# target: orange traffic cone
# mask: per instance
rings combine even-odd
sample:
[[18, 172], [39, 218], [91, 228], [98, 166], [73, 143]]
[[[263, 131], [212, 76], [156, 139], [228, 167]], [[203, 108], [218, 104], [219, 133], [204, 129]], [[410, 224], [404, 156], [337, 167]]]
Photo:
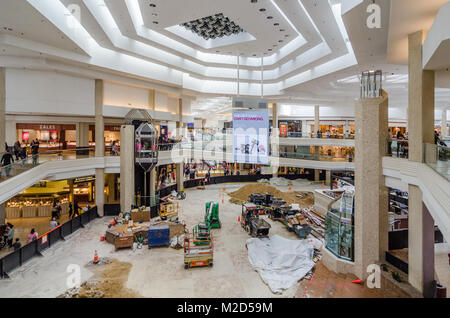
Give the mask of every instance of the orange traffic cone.
[[240, 224], [240, 216], [238, 216], [238, 221]]
[[93, 263], [96, 264], [100, 263], [99, 262], [99, 258], [98, 255], [97, 250], [95, 250], [94, 255]]
[[290, 186], [289, 185], [288, 191], [292, 191], [292, 187]]
[[354, 280], [356, 281], [352, 281], [352, 283], [357, 284], [363, 285], [361, 284], [363, 283], [362, 280]]
[[322, 184], [322, 188], [325, 188], [325, 184]]

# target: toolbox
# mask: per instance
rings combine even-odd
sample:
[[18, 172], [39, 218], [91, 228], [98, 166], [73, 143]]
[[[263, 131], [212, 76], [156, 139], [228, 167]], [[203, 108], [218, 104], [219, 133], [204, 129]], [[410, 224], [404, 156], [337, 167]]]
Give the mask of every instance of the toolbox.
[[153, 247], [162, 246], [169, 246], [170, 244], [170, 227], [167, 225], [159, 225], [155, 226], [151, 226], [149, 227], [148, 236], [148, 246], [149, 248]]

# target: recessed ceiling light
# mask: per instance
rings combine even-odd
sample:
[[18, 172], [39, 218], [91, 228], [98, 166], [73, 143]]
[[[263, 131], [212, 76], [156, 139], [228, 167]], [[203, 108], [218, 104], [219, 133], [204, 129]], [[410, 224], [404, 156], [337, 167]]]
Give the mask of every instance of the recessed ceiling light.
[[152, 13], [152, 16], [157, 17], [159, 15], [156, 13]]
[[268, 16], [267, 19], [273, 19], [273, 17], [272, 16]]
[[284, 32], [286, 30], [284, 29], [280, 29], [280, 32]]
[[260, 12], [265, 12], [267, 10], [264, 8], [259, 9]]
[[258, 0], [251, 0], [251, 3], [257, 3]]
[[153, 21], [153, 24], [158, 24], [158, 21]]
[[284, 41], [282, 40], [277, 41], [280, 43], [281, 43]]
[[272, 51], [272, 49], [268, 49], [268, 51]]
[[152, 3], [150, 3], [149, 6], [152, 7], [156, 7], [156, 5]]
[[274, 23], [274, 26], [279, 26], [279, 23]]

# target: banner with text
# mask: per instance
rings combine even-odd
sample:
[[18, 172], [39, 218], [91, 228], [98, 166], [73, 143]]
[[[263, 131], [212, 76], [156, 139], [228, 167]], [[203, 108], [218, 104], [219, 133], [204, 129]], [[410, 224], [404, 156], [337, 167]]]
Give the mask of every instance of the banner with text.
[[239, 163], [262, 164], [266, 165], [269, 164], [269, 128], [268, 111], [233, 110], [233, 150], [234, 162]]

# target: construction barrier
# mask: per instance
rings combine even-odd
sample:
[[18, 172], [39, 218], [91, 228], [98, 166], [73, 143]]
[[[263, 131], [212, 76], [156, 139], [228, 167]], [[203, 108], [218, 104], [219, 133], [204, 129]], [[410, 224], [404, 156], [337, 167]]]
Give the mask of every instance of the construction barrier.
[[49, 248], [57, 242], [61, 240], [65, 240], [65, 237], [73, 233], [98, 217], [97, 211], [97, 207], [94, 207], [88, 211], [83, 213], [77, 217], [72, 219], [50, 231], [42, 235], [37, 239], [23, 246], [19, 250], [14, 251], [0, 259], [0, 278], [7, 278], [9, 277], [8, 273], [17, 268], [22, 266], [27, 261], [36, 256], [42, 256], [41, 251]]

